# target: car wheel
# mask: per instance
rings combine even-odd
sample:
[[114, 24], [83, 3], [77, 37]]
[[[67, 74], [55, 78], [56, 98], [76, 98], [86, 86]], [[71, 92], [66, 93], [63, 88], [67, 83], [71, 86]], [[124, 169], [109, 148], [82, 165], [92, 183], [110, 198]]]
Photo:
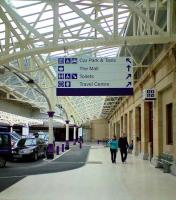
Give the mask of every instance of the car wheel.
[[6, 160], [2, 157], [0, 157], [0, 168], [5, 167], [6, 163]]

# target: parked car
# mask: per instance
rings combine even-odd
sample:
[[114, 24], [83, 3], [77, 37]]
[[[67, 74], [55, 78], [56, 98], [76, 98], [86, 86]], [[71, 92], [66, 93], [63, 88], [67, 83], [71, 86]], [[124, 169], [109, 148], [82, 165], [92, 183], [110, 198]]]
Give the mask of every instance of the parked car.
[[10, 133], [6, 133], [0, 132], [0, 167], [4, 167], [6, 165], [6, 161], [9, 159], [11, 159], [12, 152], [11, 149], [11, 138]]
[[12, 148], [12, 151], [13, 159], [23, 159], [27, 158], [29, 159], [38, 160], [39, 157], [44, 156], [46, 157], [47, 150], [47, 146], [44, 140], [40, 138], [23, 138], [19, 140], [14, 148]]

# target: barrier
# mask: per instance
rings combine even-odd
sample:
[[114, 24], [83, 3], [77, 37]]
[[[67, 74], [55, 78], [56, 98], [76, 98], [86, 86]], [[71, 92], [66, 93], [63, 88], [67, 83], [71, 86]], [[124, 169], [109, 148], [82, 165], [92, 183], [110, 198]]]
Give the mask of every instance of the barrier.
[[60, 145], [56, 146], [56, 154], [59, 155], [59, 146]]

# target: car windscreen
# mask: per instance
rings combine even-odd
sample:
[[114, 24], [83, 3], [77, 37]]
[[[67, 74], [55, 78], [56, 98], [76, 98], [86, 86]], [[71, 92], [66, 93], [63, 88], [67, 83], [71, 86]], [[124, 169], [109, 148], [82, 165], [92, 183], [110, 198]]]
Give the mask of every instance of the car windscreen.
[[19, 141], [17, 145], [18, 147], [27, 146], [35, 146], [36, 144], [36, 139], [30, 138], [26, 138], [19, 140]]

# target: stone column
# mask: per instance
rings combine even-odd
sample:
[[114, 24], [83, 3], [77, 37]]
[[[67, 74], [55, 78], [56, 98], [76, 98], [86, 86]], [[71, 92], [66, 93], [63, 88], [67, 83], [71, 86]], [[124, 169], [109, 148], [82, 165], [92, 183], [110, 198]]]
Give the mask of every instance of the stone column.
[[121, 123], [121, 130], [120, 137], [122, 135], [124, 126], [124, 119], [122, 115], [120, 119], [121, 119], [120, 125]]
[[110, 134], [110, 138], [112, 138], [113, 132], [113, 122], [111, 120], [111, 126], [110, 127], [111, 129]]
[[162, 114], [161, 116], [162, 108], [162, 97], [160, 93], [157, 94], [157, 99], [154, 101], [153, 106], [153, 138], [153, 157], [151, 161], [155, 166], [158, 166], [158, 156], [162, 153], [163, 149], [163, 142], [162, 125]]
[[109, 120], [108, 122], [108, 137], [110, 140], [111, 136], [111, 126], [110, 128], [111, 125]]
[[149, 114], [148, 107], [147, 103], [143, 101], [141, 104], [141, 155], [142, 159], [147, 160], [149, 155], [148, 152], [148, 140], [149, 140], [148, 136], [149, 132], [148, 134], [149, 128]]
[[130, 144], [131, 143], [130, 130], [130, 112], [128, 112], [127, 115], [127, 135], [128, 143]]
[[69, 120], [66, 120], [66, 140], [65, 149], [67, 149], [68, 151], [69, 147]]
[[[174, 165], [172, 165], [171, 169], [171, 173], [175, 175], [176, 175], [176, 54], [175, 56], [174, 52], [176, 52], [176, 48], [175, 48], [173, 53], [172, 55], [172, 60], [171, 60], [172, 62], [174, 71], [173, 72], [173, 81], [172, 85], [173, 95], [173, 141], [174, 157]], [[176, 7], [176, 1], [175, 3], [175, 9]]]
[[123, 118], [123, 133], [126, 133], [126, 130], [125, 132], [126, 128], [126, 115], [124, 113]]
[[133, 110], [133, 139], [134, 147], [134, 151], [133, 151], [136, 156], [138, 155], [139, 151], [138, 143], [137, 138], [139, 134], [139, 114], [138, 109], [136, 106]]
[[50, 159], [50, 158], [53, 159], [54, 157], [54, 142], [53, 127], [53, 117], [55, 112], [51, 111], [48, 112], [49, 120], [49, 136], [48, 145], [47, 158]]

